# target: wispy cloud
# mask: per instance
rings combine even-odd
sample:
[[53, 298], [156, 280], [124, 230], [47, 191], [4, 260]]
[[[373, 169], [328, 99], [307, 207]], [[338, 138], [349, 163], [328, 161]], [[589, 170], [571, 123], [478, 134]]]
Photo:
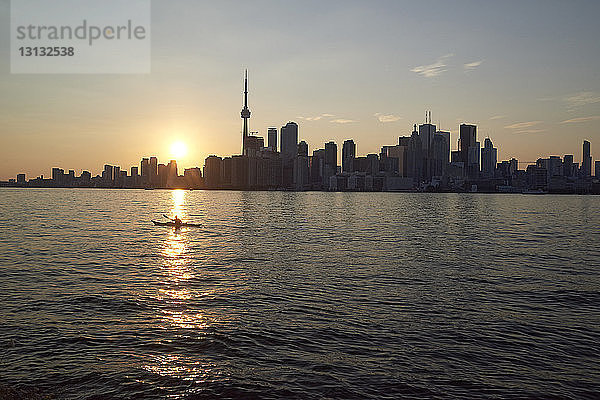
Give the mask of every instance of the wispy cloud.
[[592, 121], [600, 119], [600, 116], [591, 116], [587, 117], [582, 117], [570, 119], [560, 122], [562, 123], [560, 124], [576, 123]]
[[530, 121], [526, 122], [515, 123], [510, 125], [505, 126], [506, 129], [511, 129], [514, 133], [519, 134], [525, 134], [538, 133], [545, 132], [545, 129], [537, 128], [533, 128], [542, 123], [542, 121]]
[[316, 121], [320, 120], [324, 118], [329, 118], [334, 116], [333, 114], [325, 113], [319, 115], [310, 117], [303, 117], [301, 116], [297, 118], [300, 119], [308, 121]]
[[485, 60], [478, 60], [480, 61], [476, 61], [464, 64], [464, 68], [465, 72], [468, 72], [473, 70], [480, 66], [483, 62]]
[[545, 132], [547, 130], [543, 129], [525, 129], [521, 130], [518, 130], [513, 133], [520, 134], [528, 134]]
[[567, 104], [568, 108], [573, 109], [585, 106], [591, 104], [600, 103], [600, 96], [598, 93], [590, 91], [583, 91], [565, 96], [562, 100]]
[[542, 122], [540, 121], [530, 121], [528, 122], [524, 122], [516, 123], [509, 125], [505, 126], [506, 129], [517, 130], [523, 130], [539, 124]]
[[383, 123], [394, 122], [398, 121], [403, 118], [402, 117], [391, 114], [375, 113], [374, 115], [379, 121]]
[[438, 76], [447, 70], [446, 65], [447, 67], [446, 60], [454, 55], [450, 53], [442, 56], [437, 59], [434, 63], [427, 65], [423, 65], [412, 68], [413, 69], [409, 70], [427, 78]]
[[562, 102], [566, 107], [568, 112], [572, 112], [579, 108], [589, 105], [594, 104], [600, 103], [600, 95], [598, 92], [590, 91], [580, 91], [572, 94], [561, 96], [553, 96], [541, 97], [536, 100], [541, 101], [549, 102], [547, 101]]
[[498, 115], [490, 117], [490, 120], [495, 120], [502, 119], [506, 117], [505, 115]]
[[330, 122], [340, 124], [344, 124], [356, 122], [355, 120], [347, 119], [335, 119], [330, 121]]

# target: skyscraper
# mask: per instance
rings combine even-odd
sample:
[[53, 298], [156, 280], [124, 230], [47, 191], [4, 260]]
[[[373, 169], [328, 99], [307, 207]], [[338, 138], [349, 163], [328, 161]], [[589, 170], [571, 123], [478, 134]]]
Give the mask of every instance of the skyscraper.
[[112, 176], [113, 174], [113, 180], [115, 184], [117, 186], [121, 184], [120, 179], [120, 167], [118, 166], [114, 166]]
[[342, 149], [342, 171], [350, 173], [354, 171], [354, 167], [353, 163], [356, 156], [356, 146], [353, 140], [349, 139], [344, 141]]
[[308, 156], [308, 144], [304, 141], [302, 141], [298, 143], [298, 150], [297, 155], [300, 156]]
[[150, 182], [150, 163], [148, 158], [142, 158], [141, 162], [140, 163], [141, 179], [141, 183], [144, 185], [148, 185]]
[[293, 159], [297, 153], [298, 137], [298, 125], [294, 122], [289, 122], [281, 128], [280, 138], [281, 154], [282, 158], [284, 161]]
[[582, 166], [581, 168], [583, 177], [590, 177], [591, 175], [591, 170], [592, 158], [590, 154], [590, 142], [584, 139], [583, 144], [583, 149]]
[[563, 160], [563, 172], [564, 176], [569, 177], [573, 176], [574, 159], [574, 155], [564, 155]]
[[294, 122], [289, 122], [281, 128], [280, 139], [282, 166], [282, 174], [283, 186], [287, 188], [292, 187], [294, 180], [294, 160], [297, 156], [298, 148], [298, 125]]
[[422, 146], [421, 139], [417, 131], [416, 124], [408, 142], [407, 157], [407, 170], [406, 177], [412, 177], [416, 185], [420, 184], [422, 180], [422, 173], [423, 161]]
[[305, 141], [301, 141], [298, 146], [297, 156], [294, 161], [294, 182], [296, 190], [305, 190], [309, 188], [310, 182], [310, 173], [309, 164], [308, 149], [308, 145]]
[[444, 138], [445, 142], [446, 149], [445, 150], [445, 163], [448, 163], [450, 160], [450, 136], [451, 136], [449, 131], [438, 131], [437, 130], [436, 135], [440, 135]]
[[475, 125], [465, 124], [461, 124], [459, 130], [459, 145], [460, 159], [464, 164], [467, 177], [474, 179], [479, 175], [480, 155], [480, 143], [476, 141], [477, 134]]
[[273, 127], [269, 127], [267, 136], [268, 142], [268, 147], [273, 151], [277, 151], [277, 128]]
[[433, 135], [433, 140], [430, 146], [429, 152], [428, 171], [429, 175], [428, 180], [435, 176], [438, 177], [442, 177], [446, 170], [448, 163], [447, 140], [445, 136], [437, 133]]
[[430, 123], [426, 123], [419, 126], [419, 136], [421, 140], [423, 152], [428, 154], [431, 145], [433, 141], [436, 130], [436, 126]]
[[468, 148], [468, 158], [467, 167], [466, 172], [467, 170], [467, 176], [472, 179], [476, 179], [479, 177], [480, 169], [480, 157], [481, 153], [480, 146], [480, 142], [475, 142], [475, 145]]
[[512, 157], [509, 161], [509, 172], [511, 176], [515, 176], [517, 173], [518, 169], [518, 165], [519, 163], [517, 159], [513, 158]]
[[481, 169], [483, 176], [489, 178], [494, 176], [494, 173], [497, 162], [497, 149], [493, 147], [492, 141], [489, 137], [484, 140], [484, 146], [481, 150]]
[[419, 125], [419, 136], [421, 140], [422, 152], [422, 169], [423, 179], [429, 181], [434, 174], [434, 161], [432, 151], [433, 143], [436, 130], [436, 126], [431, 123], [431, 112], [427, 113], [426, 111], [426, 119], [425, 124]]
[[114, 179], [113, 170], [113, 166], [111, 165], [105, 164], [102, 176], [104, 183], [107, 184], [111, 183]]
[[241, 112], [241, 117], [243, 120], [243, 127], [242, 150], [242, 155], [246, 155], [246, 141], [248, 134], [248, 120], [250, 117], [251, 113], [247, 106], [248, 102], [248, 74], [246, 69], [245, 73], [244, 86], [244, 105]]
[[325, 159], [325, 149], [316, 149], [318, 150], [313, 150], [313, 154], [310, 160], [310, 178], [311, 184], [313, 188], [319, 190], [323, 189], [324, 161]]
[[337, 146], [335, 142], [331, 141], [325, 144], [325, 186], [328, 187], [329, 183], [329, 177], [336, 175], [337, 171]]
[[205, 159], [204, 172], [203, 174], [205, 178], [205, 184], [207, 188], [218, 188], [221, 183], [221, 179], [222, 161], [221, 157], [211, 155]]
[[158, 183], [158, 162], [157, 157], [150, 157], [149, 164], [150, 168], [149, 172], [150, 180], [150, 184], [153, 185], [157, 185]]
[[462, 161], [466, 167], [468, 164], [469, 156], [468, 158], [469, 151], [469, 147], [475, 146], [476, 138], [476, 126], [468, 124], [461, 124], [459, 130], [459, 143], [460, 161]]

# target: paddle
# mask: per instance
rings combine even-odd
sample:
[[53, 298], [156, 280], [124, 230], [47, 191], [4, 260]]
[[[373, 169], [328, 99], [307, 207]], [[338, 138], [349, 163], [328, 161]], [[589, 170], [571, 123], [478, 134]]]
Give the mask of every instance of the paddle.
[[175, 220], [171, 218], [164, 214], [163, 215], [164, 217], [172, 221], [173, 221]]

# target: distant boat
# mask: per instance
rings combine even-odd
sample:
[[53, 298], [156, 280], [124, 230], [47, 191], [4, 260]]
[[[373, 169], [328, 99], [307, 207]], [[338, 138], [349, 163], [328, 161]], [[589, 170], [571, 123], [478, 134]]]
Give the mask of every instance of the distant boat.
[[176, 224], [174, 221], [163, 222], [152, 220], [152, 221], [155, 226], [164, 226], [177, 227], [175, 228], [182, 227], [202, 227], [202, 225], [200, 224], [196, 224], [192, 223], [182, 222], [180, 224]]

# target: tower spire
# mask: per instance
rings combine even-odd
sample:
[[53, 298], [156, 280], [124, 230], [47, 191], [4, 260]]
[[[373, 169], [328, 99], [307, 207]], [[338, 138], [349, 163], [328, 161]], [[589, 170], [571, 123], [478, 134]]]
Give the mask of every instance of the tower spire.
[[241, 112], [241, 117], [243, 120], [243, 132], [242, 151], [242, 155], [246, 155], [246, 143], [248, 135], [248, 120], [251, 114], [248, 108], [248, 72], [246, 68], [244, 78], [244, 104], [243, 108]]
[[248, 109], [247, 108], [247, 103], [248, 85], [248, 72], [246, 68], [245, 72], [245, 76], [244, 93], [244, 108]]

